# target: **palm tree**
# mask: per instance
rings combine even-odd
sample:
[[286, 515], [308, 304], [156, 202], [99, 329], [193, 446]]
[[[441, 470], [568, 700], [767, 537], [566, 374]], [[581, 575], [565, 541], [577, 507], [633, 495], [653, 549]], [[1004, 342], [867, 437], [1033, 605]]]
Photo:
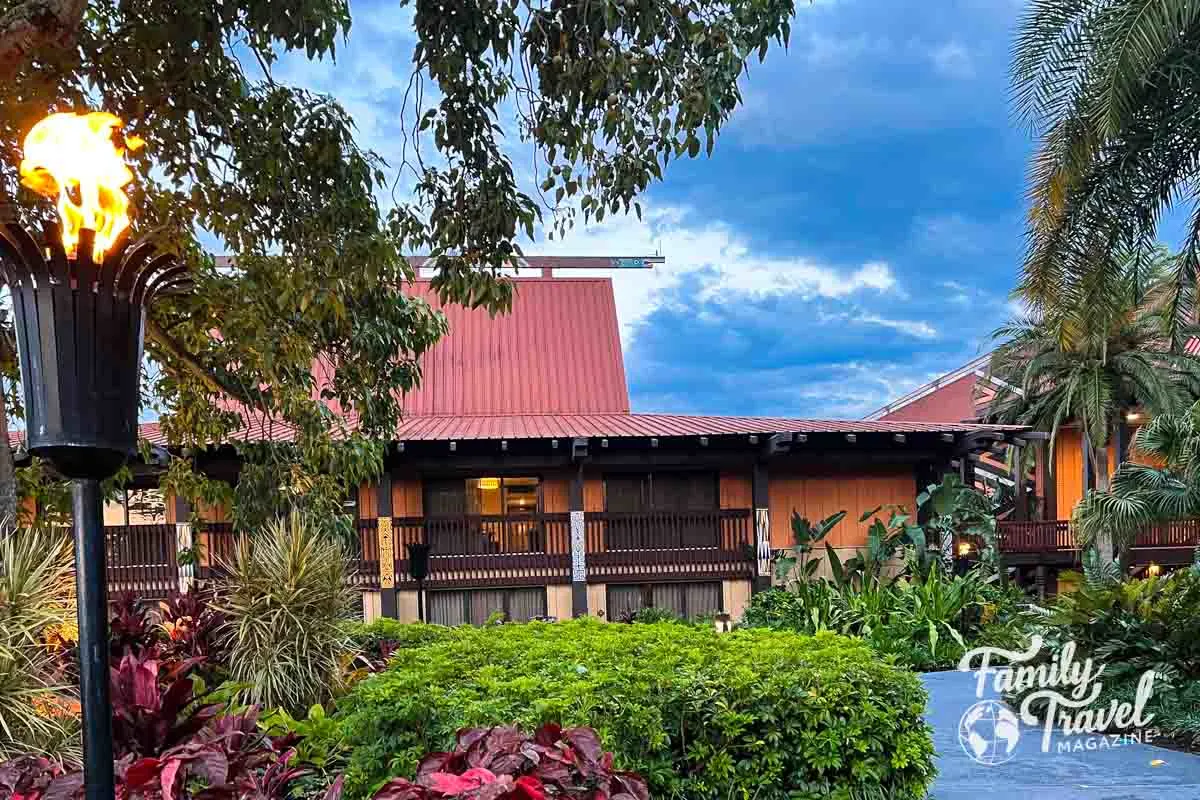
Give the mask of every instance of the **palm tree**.
[[[1108, 491], [1109, 471], [1107, 448], [1111, 436], [1129, 409], [1140, 408], [1154, 415], [1174, 413], [1200, 396], [1200, 360], [1172, 351], [1164, 311], [1164, 276], [1174, 259], [1164, 250], [1156, 250], [1146, 262], [1132, 254], [1101, 260], [1091, 272], [1054, 288], [1050, 301], [999, 329], [995, 335], [1003, 341], [992, 356], [992, 373], [1007, 386], [993, 400], [992, 413], [998, 422], [1029, 425], [1051, 434], [1052, 447], [1063, 424], [1080, 425], [1085, 457], [1093, 468], [1098, 491]], [[1113, 542], [1102, 535], [1095, 543], [1104, 562], [1113, 560]]]
[[1144, 258], [1150, 254], [1162, 210], [1187, 195], [1193, 210], [1184, 255], [1177, 263], [1165, 309], [1174, 348], [1181, 349], [1200, 252], [1200, 197], [1193, 190], [1200, 177], [1200, 50], [1200, 4], [1194, 0], [1033, 0], [1022, 20], [1013, 53], [1012, 76], [1017, 113], [1037, 132], [1041, 143], [1031, 165], [1029, 245], [1019, 292], [1032, 307], [1052, 303], [1057, 287], [1097, 268], [1097, 258], [1122, 248]]
[[1115, 474], [1109, 492], [1091, 492], [1075, 510], [1076, 531], [1084, 544], [1107, 538], [1115, 541], [1124, 552], [1132, 547], [1139, 531], [1151, 523], [1200, 516], [1200, 402], [1185, 410], [1156, 417], [1136, 433], [1132, 447], [1133, 451], [1142, 457], [1142, 463], [1131, 461], [1122, 464]]

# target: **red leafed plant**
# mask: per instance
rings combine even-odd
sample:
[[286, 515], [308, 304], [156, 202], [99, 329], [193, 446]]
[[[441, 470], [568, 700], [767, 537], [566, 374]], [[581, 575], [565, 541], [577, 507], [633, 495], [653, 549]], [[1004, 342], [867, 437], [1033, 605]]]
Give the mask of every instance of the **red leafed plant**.
[[192, 590], [184, 593], [173, 592], [161, 603], [157, 614], [160, 621], [159, 627], [166, 640], [158, 646], [164, 656], [180, 658], [206, 657], [210, 663], [221, 660], [221, 627], [224, 622], [224, 615], [213, 606], [211, 593]]
[[118, 757], [128, 754], [139, 756], [162, 752], [196, 734], [222, 709], [219, 705], [201, 705], [194, 695], [193, 682], [188, 673], [200, 661], [195, 659], [169, 663], [158, 660], [153, 649], [139, 653], [127, 652], [116, 666], [110, 668], [110, 692], [113, 711], [113, 739], [114, 751]]
[[531, 737], [512, 727], [477, 728], [460, 731], [455, 752], [430, 754], [420, 762], [415, 781], [397, 778], [384, 785], [374, 796], [374, 800], [437, 800], [450, 797], [464, 800], [545, 800], [549, 798], [577, 798], [581, 800], [649, 800], [647, 785], [637, 774], [613, 771], [611, 753], [603, 751], [597, 734], [590, 728], [562, 729], [559, 725], [551, 723], [543, 726]]
[[149, 616], [148, 610], [140, 601], [138, 595], [134, 592], [128, 590], [115, 593], [109, 600], [109, 633], [110, 653], [113, 658], [119, 658], [125, 653], [131, 651], [136, 653], [154, 646], [157, 636], [153, 623]]
[[[226, 716], [212, 721], [202, 730], [181, 743], [153, 756], [138, 758], [127, 756], [115, 764], [117, 782], [115, 800], [284, 800], [292, 796], [293, 783], [307, 772], [293, 765], [296, 753], [285, 740], [273, 740], [258, 729], [256, 710], [252, 709], [242, 714]], [[60, 765], [45, 758], [23, 757], [0, 764], [0, 800], [79, 800], [84, 787], [83, 773], [77, 770], [64, 771]], [[339, 800], [342, 784], [340, 778], [325, 794], [323, 800]]]

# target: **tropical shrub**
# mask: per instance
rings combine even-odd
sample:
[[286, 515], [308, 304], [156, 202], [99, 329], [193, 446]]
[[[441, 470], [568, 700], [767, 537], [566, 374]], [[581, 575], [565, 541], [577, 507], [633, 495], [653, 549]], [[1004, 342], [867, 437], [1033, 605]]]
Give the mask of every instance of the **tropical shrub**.
[[1024, 600], [1019, 590], [1001, 588], [993, 577], [986, 577], [979, 568], [961, 576], [943, 574], [936, 558], [924, 580], [898, 579], [886, 584], [870, 578], [870, 572], [859, 572], [860, 579], [840, 582], [817, 579], [793, 584], [791, 591], [774, 589], [754, 595], [741, 623], [742, 627], [793, 631], [809, 634], [826, 631], [861, 637], [878, 653], [894, 663], [918, 670], [945, 668], [955, 665], [967, 648], [984, 639], [1013, 644], [1022, 641], [1026, 619], [1020, 610]]
[[419, 623], [403, 623], [394, 619], [382, 617], [369, 623], [351, 622], [345, 624], [345, 629], [353, 649], [374, 664], [382, 666], [396, 650], [417, 647], [446, 640], [454, 636], [457, 629], [445, 626]]
[[814, 524], [794, 510], [791, 515], [792, 545], [777, 555], [775, 562], [775, 577], [785, 584], [792, 580], [795, 571], [795, 580], [803, 580], [811, 578], [820, 565], [820, 558], [811, 556], [814, 550], [846, 515], [846, 511], [840, 511], [821, 520]]
[[1153, 695], [1145, 710], [1154, 714], [1153, 726], [1190, 744], [1200, 744], [1200, 640], [1194, 633], [1200, 629], [1200, 576], [1188, 568], [1169, 575], [1116, 583], [1085, 584], [1074, 592], [1059, 596], [1050, 607], [1039, 632], [1044, 641], [1039, 658], [1048, 663], [1070, 641], [1078, 648], [1074, 657], [1077, 662], [1089, 657], [1104, 666], [1102, 694], [1092, 707], [1107, 707], [1112, 699], [1132, 701], [1140, 675], [1151, 669], [1156, 672]]
[[240, 538], [229, 570], [225, 593], [217, 605], [226, 618], [222, 627], [231, 679], [250, 687], [245, 696], [254, 703], [298, 712], [327, 699], [341, 686], [346, 655], [352, 645], [345, 626], [354, 596], [346, 581], [347, 557], [342, 545], [301, 514], [295, 513], [271, 524], [256, 536]]
[[[165, 751], [137, 759], [122, 759], [115, 764], [117, 796], [131, 800], [176, 800], [230, 798], [241, 800], [285, 800], [294, 796], [292, 788], [307, 772], [294, 764], [295, 752], [286, 742], [273, 741], [258, 730], [256, 710], [252, 708], [240, 714], [230, 714], [214, 720], [185, 741]], [[79, 797], [84, 787], [84, 774], [77, 769], [64, 768], [60, 762], [45, 758], [23, 756], [0, 764], [0, 800], [50, 800]], [[339, 782], [329, 787], [324, 800], [335, 800], [341, 794]]]
[[110, 654], [113, 659], [119, 659], [129, 652], [139, 653], [156, 645], [158, 640], [158, 632], [150, 613], [150, 608], [135, 591], [127, 590], [113, 593], [109, 599], [109, 644]]
[[53, 641], [53, 632], [62, 629], [74, 615], [71, 572], [72, 552], [68, 538], [42, 529], [20, 528], [0, 537], [0, 760], [24, 753], [56, 753], [70, 760], [79, 755], [72, 741], [75, 722], [69, 711], [75, 700], [70, 696], [69, 669], [62, 658], [66, 651], [61, 642]]
[[589, 728], [562, 729], [558, 724], [544, 724], [531, 738], [512, 727], [477, 728], [459, 731], [454, 752], [428, 754], [418, 765], [414, 782], [401, 777], [391, 780], [375, 793], [373, 800], [433, 800], [456, 796], [465, 800], [543, 800], [551, 798], [650, 800], [646, 783], [634, 773], [614, 771], [612, 754], [603, 752], [598, 735]]
[[746, 630], [720, 635], [711, 628], [681, 625], [611, 625], [587, 619], [560, 623], [459, 629], [444, 641], [396, 651], [388, 669], [357, 684], [338, 704], [350, 757], [346, 785], [348, 797], [365, 798], [393, 776], [413, 774], [425, 752], [448, 749], [461, 728], [516, 724], [528, 730], [547, 722], [594, 728], [613, 753], [613, 765], [643, 775], [654, 797], [793, 799], [882, 795], [897, 798], [923, 798], [933, 774], [930, 732], [922, 720], [926, 694], [916, 676], [880, 662], [865, 644], [824, 632], [814, 637], [767, 630]]
[[193, 682], [188, 673], [194, 662], [160, 662], [153, 654], [128, 652], [116, 666], [110, 667], [110, 698], [112, 705], [113, 750], [118, 758], [126, 755], [141, 756], [158, 754], [194, 735], [221, 711], [222, 707], [215, 704], [203, 705], [195, 695]]
[[224, 616], [213, 604], [213, 595], [209, 592], [191, 591], [186, 593], [172, 592], [160, 605], [156, 612], [160, 639], [159, 650], [165, 657], [183, 659], [204, 658], [210, 666], [223, 660], [226, 655], [223, 650], [221, 632], [225, 621]]

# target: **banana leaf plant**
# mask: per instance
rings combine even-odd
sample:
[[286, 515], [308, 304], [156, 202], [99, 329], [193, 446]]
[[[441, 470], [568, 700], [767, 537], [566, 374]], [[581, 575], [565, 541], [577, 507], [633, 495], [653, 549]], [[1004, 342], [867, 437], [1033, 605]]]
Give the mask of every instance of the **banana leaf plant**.
[[[843, 561], [837, 555], [833, 548], [826, 544], [831, 573], [835, 582], [839, 587], [855, 589], [861, 591], [871, 591], [879, 586], [884, 566], [901, 552], [901, 548], [908, 547], [908, 570], [928, 574], [928, 565], [931, 558], [924, 529], [913, 521], [903, 506], [879, 506], [864, 513], [860, 518], [860, 523], [874, 518], [868, 530], [866, 545], [852, 557]], [[876, 515], [885, 509], [891, 512], [886, 523]]]
[[808, 581], [817, 570], [821, 559], [817, 557], [810, 559], [812, 552], [847, 514], [846, 510], [840, 511], [814, 523], [793, 510], [791, 517], [793, 545], [780, 553], [776, 558], [775, 569], [777, 579], [785, 584], [792, 580], [793, 572], [798, 570], [798, 579]]

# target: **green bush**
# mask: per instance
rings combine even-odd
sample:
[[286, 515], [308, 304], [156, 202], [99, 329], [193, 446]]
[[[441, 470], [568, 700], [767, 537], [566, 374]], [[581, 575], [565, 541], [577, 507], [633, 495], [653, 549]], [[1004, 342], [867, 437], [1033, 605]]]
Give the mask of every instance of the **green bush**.
[[230, 677], [237, 683], [249, 685], [245, 700], [298, 713], [330, 698], [342, 684], [344, 663], [351, 644], [343, 626], [355, 595], [346, 583], [347, 559], [342, 545], [305, 516], [295, 512], [285, 520], [277, 520], [255, 536], [239, 539], [220, 604], [216, 607], [226, 616], [221, 631], [229, 656]]
[[[1091, 708], [1106, 708], [1114, 700], [1132, 702], [1140, 675], [1149, 670], [1157, 672], [1153, 694], [1145, 710], [1154, 715], [1153, 725], [1167, 735], [1193, 746], [1200, 744], [1200, 636], [1200, 575], [1188, 568], [1169, 575], [1110, 584], [1084, 585], [1077, 591], [1059, 596], [1050, 607], [1039, 631], [1045, 641], [1038, 661], [1049, 662], [1070, 641], [1076, 645], [1075, 661], [1090, 657], [1104, 666], [1103, 691]], [[1041, 714], [1042, 706], [1035, 701], [1033, 710]], [[1024, 695], [1016, 695], [1012, 701], [1019, 703]]]
[[384, 645], [389, 645], [391, 649], [405, 649], [444, 641], [454, 637], [456, 629], [444, 626], [420, 623], [406, 623], [390, 618], [382, 617], [369, 623], [354, 622], [348, 623], [345, 627], [352, 643], [360, 651], [374, 654], [381, 650]]
[[1001, 588], [996, 581], [975, 570], [963, 576], [944, 575], [935, 564], [923, 579], [900, 578], [891, 582], [840, 583], [817, 578], [792, 583], [788, 590], [776, 589], [756, 594], [742, 619], [742, 627], [792, 631], [809, 634], [825, 630], [865, 639], [876, 652], [890, 661], [918, 671], [954, 667], [966, 649], [984, 641], [999, 645], [1025, 641], [1022, 635], [1029, 622], [1021, 610], [1023, 598], [1018, 590]]
[[396, 651], [390, 669], [361, 682], [339, 705], [345, 740], [351, 752], [346, 796], [358, 799], [393, 775], [410, 776], [424, 752], [450, 749], [459, 728], [510, 723], [531, 729], [546, 721], [596, 728], [620, 769], [634, 770], [648, 779], [653, 797], [725, 800], [729, 798], [923, 798], [933, 774], [931, 734], [921, 718], [927, 698], [917, 676], [881, 663], [864, 644], [826, 633], [813, 637], [763, 630], [718, 634], [711, 629], [672, 624], [620, 625], [580, 620], [562, 623], [460, 629], [436, 644]]

